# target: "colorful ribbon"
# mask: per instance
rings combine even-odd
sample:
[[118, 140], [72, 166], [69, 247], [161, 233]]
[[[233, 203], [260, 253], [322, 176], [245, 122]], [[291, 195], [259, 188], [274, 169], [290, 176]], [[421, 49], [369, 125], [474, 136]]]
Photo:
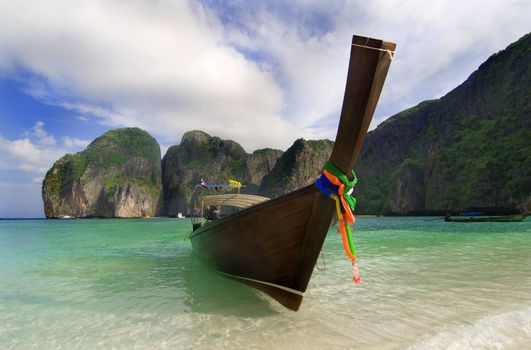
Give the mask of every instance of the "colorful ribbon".
[[316, 180], [316, 185], [320, 190], [324, 194], [335, 201], [339, 227], [338, 234], [342, 235], [343, 246], [346, 254], [351, 260], [353, 265], [353, 281], [359, 283], [361, 279], [357, 263], [357, 253], [353, 242], [351, 229], [350, 225], [356, 221], [353, 213], [356, 203], [356, 199], [352, 196], [353, 188], [357, 182], [357, 177], [352, 169], [353, 180], [349, 180], [346, 175], [328, 160], [323, 170]]

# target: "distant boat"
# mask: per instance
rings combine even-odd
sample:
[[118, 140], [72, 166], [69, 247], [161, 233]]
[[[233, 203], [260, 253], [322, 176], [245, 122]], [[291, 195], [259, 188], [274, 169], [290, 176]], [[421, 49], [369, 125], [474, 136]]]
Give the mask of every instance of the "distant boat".
[[473, 211], [469, 212], [462, 212], [458, 215], [463, 216], [476, 216], [485, 215], [485, 213], [477, 211]]
[[446, 222], [519, 222], [525, 220], [528, 214], [517, 214], [513, 215], [509, 215], [487, 216], [454, 216], [448, 215], [444, 218]]
[[176, 217], [179, 218], [185, 218], [185, 216], [180, 212], [179, 212]]
[[[189, 237], [198, 256], [220, 274], [253, 287], [267, 294], [289, 309], [298, 311], [336, 210], [336, 202], [325, 195], [314, 184], [271, 200], [240, 195], [230, 198], [208, 198], [213, 206], [231, 203], [242, 210], [216, 220], [194, 219], [192, 232]], [[365, 37], [353, 36], [345, 93], [339, 126], [330, 162], [352, 182], [352, 170], [360, 152], [387, 74], [396, 44]], [[222, 184], [218, 184], [217, 188], [223, 188]]]
[[68, 215], [60, 215], [55, 218], [59, 219], [74, 219], [75, 217]]

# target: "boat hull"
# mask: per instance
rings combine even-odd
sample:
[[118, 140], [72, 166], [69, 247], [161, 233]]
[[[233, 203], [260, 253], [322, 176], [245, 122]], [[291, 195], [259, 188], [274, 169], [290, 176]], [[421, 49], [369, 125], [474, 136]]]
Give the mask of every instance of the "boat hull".
[[[298, 310], [333, 217], [334, 209], [333, 202], [320, 193], [315, 186], [309, 186], [267, 202], [252, 207], [223, 219], [207, 223], [190, 235], [191, 242], [200, 259], [204, 261], [215, 270], [231, 278], [252, 286], [268, 294], [285, 306], [293, 310]], [[317, 203], [323, 204], [329, 209], [320, 213], [318, 225], [312, 220]]]

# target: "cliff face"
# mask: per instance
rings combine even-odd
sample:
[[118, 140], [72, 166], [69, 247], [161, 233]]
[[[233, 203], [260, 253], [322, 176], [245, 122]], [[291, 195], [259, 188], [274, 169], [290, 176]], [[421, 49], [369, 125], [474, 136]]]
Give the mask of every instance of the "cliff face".
[[359, 212], [367, 213], [408, 214], [408, 213], [458, 211], [470, 208], [489, 208], [529, 210], [531, 206], [531, 127], [531, 35], [527, 35], [517, 42], [491, 57], [461, 85], [440, 99], [424, 102], [415, 107], [391, 117], [368, 135], [356, 168], [360, 178], [358, 193]]
[[333, 142], [329, 140], [307, 141], [303, 139], [299, 139], [279, 158], [271, 172], [264, 177], [260, 185], [259, 194], [273, 198], [302, 187], [314, 182], [316, 177], [318, 176], [325, 162], [328, 160], [332, 150]]
[[202, 178], [209, 183], [226, 183], [228, 179], [234, 179], [240, 181], [247, 186], [241, 190], [247, 193], [255, 193], [264, 175], [269, 172], [282, 152], [270, 149], [259, 150], [250, 155], [236, 142], [213, 137], [201, 131], [191, 131], [184, 134], [180, 144], [169, 148], [162, 161], [162, 170], [164, 193], [164, 215], [173, 216], [179, 212], [188, 213], [194, 188]]
[[392, 213], [413, 214], [423, 213], [425, 209], [425, 194], [424, 174], [421, 168], [419, 168], [417, 164], [404, 162], [397, 170], [397, 176], [391, 194], [391, 199], [384, 211]]
[[246, 175], [247, 183], [253, 193], [257, 193], [260, 185], [264, 177], [271, 172], [277, 162], [278, 159], [282, 156], [283, 152], [279, 150], [271, 149], [261, 149], [256, 151], [249, 155], [247, 159], [246, 170]]
[[160, 215], [162, 207], [161, 197], [162, 191], [160, 156], [160, 146], [148, 133], [137, 128], [124, 128], [110, 131], [93, 141], [84, 151], [74, 154], [67, 154], [55, 163], [47, 173], [42, 185], [42, 193], [46, 217], [72, 216], [77, 217], [139, 217]]
[[210, 183], [225, 183], [229, 178], [241, 181], [246, 187], [241, 189], [242, 193], [258, 194], [270, 197], [275, 197], [312, 183], [320, 172], [324, 163], [330, 155], [333, 144], [330, 140], [310, 141], [299, 139], [285, 152], [272, 149], [263, 149], [247, 154], [240, 145], [232, 141], [213, 137], [201, 131], [192, 131], [184, 134], [180, 144], [169, 148], [162, 161], [165, 215], [173, 216], [180, 212], [189, 213], [195, 186], [200, 183], [201, 177]]
[[180, 212], [189, 213], [195, 186], [203, 179], [210, 183], [225, 183], [229, 178], [241, 181], [246, 187], [241, 189], [242, 193], [258, 194], [270, 197], [275, 197], [312, 183], [320, 172], [324, 163], [330, 155], [333, 144], [330, 140], [310, 141], [299, 139], [284, 153], [278, 150], [270, 149], [263, 149], [247, 154], [240, 145], [232, 141], [213, 137], [201, 131], [192, 131], [184, 134], [180, 144], [169, 148], [162, 161], [163, 186], [164, 190], [165, 215], [173, 216]]

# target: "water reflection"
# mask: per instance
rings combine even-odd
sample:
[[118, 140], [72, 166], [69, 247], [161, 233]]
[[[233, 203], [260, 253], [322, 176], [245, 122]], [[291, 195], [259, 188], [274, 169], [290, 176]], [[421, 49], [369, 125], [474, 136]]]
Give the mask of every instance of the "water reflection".
[[[262, 317], [277, 313], [270, 301], [249, 287], [227, 279], [214, 272], [197, 259], [189, 242], [177, 239], [172, 241], [161, 240], [156, 242], [147, 240], [133, 241], [126, 245], [101, 246], [79, 251], [73, 251], [59, 258], [48, 259], [29, 271], [33, 279], [43, 284], [32, 298], [44, 297], [57, 301], [76, 303], [78, 308], [109, 313], [138, 313], [142, 314], [155, 312], [164, 315], [175, 315], [191, 313], [216, 314], [249, 317]], [[42, 296], [40, 290], [46, 292]]]
[[263, 317], [279, 313], [271, 305], [272, 301], [265, 299], [267, 298], [251, 288], [240, 283], [225, 278], [210, 269], [205, 265], [192, 253], [189, 257], [186, 270], [182, 274], [184, 290], [188, 294], [184, 304], [189, 307], [191, 312], [237, 316], [242, 317]]

